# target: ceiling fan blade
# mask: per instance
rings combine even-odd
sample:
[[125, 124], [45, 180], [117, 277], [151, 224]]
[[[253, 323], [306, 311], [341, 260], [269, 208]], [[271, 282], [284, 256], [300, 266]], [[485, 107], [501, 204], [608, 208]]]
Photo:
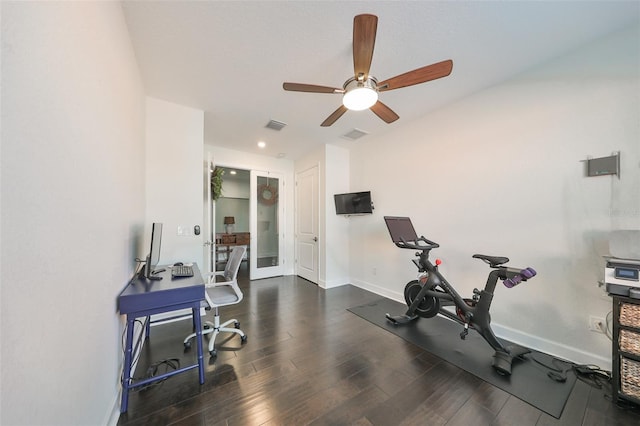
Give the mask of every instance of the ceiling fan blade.
[[296, 83], [285, 82], [283, 85], [283, 89], [289, 91], [307, 92], [314, 93], [344, 93], [344, 89], [316, 85]]
[[331, 114], [321, 125], [322, 127], [326, 127], [330, 126], [342, 116], [347, 110], [347, 108], [343, 105], [341, 105], [338, 109]]
[[355, 78], [357, 78], [361, 75], [366, 80], [370, 69], [374, 49], [378, 20], [377, 16], [369, 14], [356, 15], [354, 19], [353, 36], [353, 53]]
[[397, 76], [378, 83], [377, 87], [380, 92], [405, 87], [422, 83], [444, 77], [448, 76], [452, 70], [453, 64], [452, 60], [446, 60], [441, 62], [422, 67]]
[[372, 111], [380, 118], [388, 124], [395, 121], [400, 117], [396, 113], [387, 106], [378, 100], [370, 109]]

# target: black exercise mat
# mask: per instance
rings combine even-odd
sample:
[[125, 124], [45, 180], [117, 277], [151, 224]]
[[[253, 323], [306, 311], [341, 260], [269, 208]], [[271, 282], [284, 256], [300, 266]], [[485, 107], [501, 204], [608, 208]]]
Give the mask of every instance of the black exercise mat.
[[[553, 364], [551, 356], [535, 351], [526, 355], [524, 360], [517, 359], [512, 362], [512, 376], [502, 376], [495, 371], [492, 366], [494, 350], [476, 331], [470, 330], [465, 340], [460, 339], [461, 325], [457, 323], [439, 316], [432, 318], [421, 318], [405, 325], [394, 325], [386, 319], [385, 314], [398, 315], [406, 313], [407, 306], [389, 299], [384, 298], [377, 301], [348, 309], [349, 311], [378, 326], [465, 370], [483, 380], [507, 392], [554, 417], [559, 418], [576, 381], [576, 377], [572, 370], [566, 373], [567, 379], [564, 383], [552, 380], [546, 375], [550, 370], [532, 359], [534, 358], [545, 365], [567, 369], [568, 365], [561, 363]], [[511, 344], [501, 338], [502, 343], [506, 345]]]

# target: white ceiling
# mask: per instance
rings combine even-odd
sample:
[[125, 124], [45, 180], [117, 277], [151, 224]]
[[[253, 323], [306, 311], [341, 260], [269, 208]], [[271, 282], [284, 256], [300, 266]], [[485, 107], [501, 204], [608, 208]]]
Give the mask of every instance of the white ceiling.
[[[381, 134], [416, 119], [435, 109], [505, 80], [591, 41], [640, 21], [640, 2], [586, 1], [266, 1], [166, 1], [123, 1], [123, 8], [146, 90], [148, 95], [205, 111], [205, 142], [238, 150], [295, 159], [325, 143], [349, 144], [366, 143], [367, 135], [355, 142], [340, 137], [356, 128], [371, 134]], [[348, 112], [331, 127], [323, 128], [319, 124], [341, 104], [341, 95], [286, 92], [281, 88], [284, 81], [339, 87], [354, 73], [351, 48], [353, 16], [371, 12], [379, 17], [371, 75], [383, 80], [422, 66], [448, 59], [454, 60], [453, 72], [449, 77], [380, 94], [380, 99], [401, 117], [395, 122], [387, 125], [370, 111]], [[264, 127], [271, 118], [288, 124], [279, 132]], [[256, 145], [260, 139], [268, 146], [261, 150]]]

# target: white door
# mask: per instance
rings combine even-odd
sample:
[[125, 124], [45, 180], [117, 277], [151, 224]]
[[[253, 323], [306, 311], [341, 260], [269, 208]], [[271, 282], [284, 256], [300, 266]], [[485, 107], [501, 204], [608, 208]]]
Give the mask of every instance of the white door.
[[318, 216], [319, 212], [318, 203], [318, 183], [319, 177], [318, 166], [315, 166], [302, 172], [297, 173], [296, 180], [296, 274], [314, 283], [318, 284], [318, 264], [319, 254], [318, 249], [319, 245]]
[[208, 158], [204, 165], [204, 177], [205, 181], [204, 186], [204, 207], [203, 229], [201, 230], [203, 238], [203, 259], [204, 263], [202, 273], [215, 272], [215, 263], [214, 259], [215, 247], [215, 241], [214, 234], [215, 230], [213, 225], [215, 219], [214, 214], [211, 185], [211, 177], [215, 166], [210, 153], [208, 153]]
[[250, 278], [251, 280], [283, 275], [284, 267], [283, 249], [284, 245], [284, 207], [283, 193], [284, 183], [281, 174], [251, 170], [250, 187]]

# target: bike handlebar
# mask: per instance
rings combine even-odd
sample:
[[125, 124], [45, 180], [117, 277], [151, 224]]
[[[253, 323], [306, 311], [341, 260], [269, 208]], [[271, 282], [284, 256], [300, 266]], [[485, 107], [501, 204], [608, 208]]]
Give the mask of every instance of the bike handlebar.
[[[439, 244], [427, 239], [423, 235], [414, 241], [406, 241], [404, 238], [400, 237], [401, 241], [395, 242], [395, 245], [400, 248], [427, 251], [439, 247]], [[537, 275], [536, 271], [532, 268], [528, 267], [521, 270], [506, 279], [503, 278], [503, 283], [506, 287], [511, 288]], [[502, 263], [506, 263], [510, 259], [504, 258], [494, 258], [502, 262], [495, 265], [491, 265], [492, 268], [495, 268]], [[419, 269], [423, 267], [418, 260], [414, 260]], [[484, 255], [484, 257], [478, 257], [484, 260], [491, 258]], [[479, 256], [478, 254], [473, 257]]]
[[[417, 240], [409, 242], [405, 241], [404, 238], [401, 238], [401, 241], [395, 243], [397, 247], [402, 248], [418, 250], [428, 250], [438, 248], [439, 244], [434, 242], [427, 239], [423, 236], [420, 236]], [[426, 245], [420, 244], [425, 243]]]

